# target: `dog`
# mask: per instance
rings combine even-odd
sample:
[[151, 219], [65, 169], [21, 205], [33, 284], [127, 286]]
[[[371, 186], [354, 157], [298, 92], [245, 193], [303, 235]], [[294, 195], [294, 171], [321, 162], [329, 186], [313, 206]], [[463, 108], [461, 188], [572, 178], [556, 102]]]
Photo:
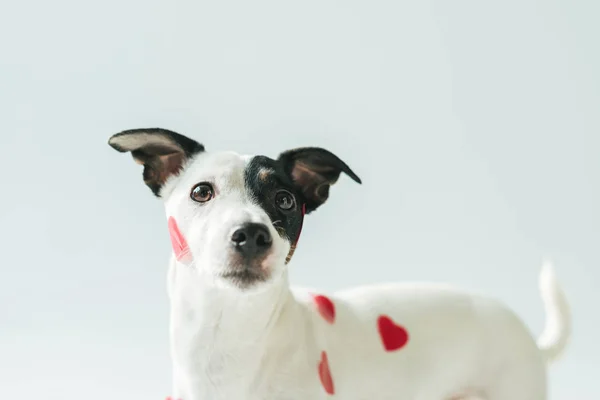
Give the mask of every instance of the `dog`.
[[170, 346], [173, 368], [173, 400], [311, 400], [316, 399], [375, 400], [543, 400], [547, 398], [546, 367], [565, 349], [570, 333], [570, 310], [550, 264], [543, 266], [539, 282], [547, 320], [544, 334], [536, 341], [516, 314], [495, 300], [445, 285], [423, 284], [381, 284], [328, 293], [289, 287], [288, 265], [300, 235], [304, 217], [321, 207], [329, 197], [330, 189], [343, 173], [360, 184], [360, 178], [339, 158], [328, 150], [314, 147], [298, 148], [283, 152], [275, 159], [264, 156], [244, 156], [231, 152], [207, 152], [199, 142], [164, 128], [126, 130], [110, 137], [109, 145], [120, 152], [130, 152], [136, 162], [143, 165], [143, 180], [156, 197], [163, 199], [173, 254], [169, 265], [167, 290], [170, 301]]

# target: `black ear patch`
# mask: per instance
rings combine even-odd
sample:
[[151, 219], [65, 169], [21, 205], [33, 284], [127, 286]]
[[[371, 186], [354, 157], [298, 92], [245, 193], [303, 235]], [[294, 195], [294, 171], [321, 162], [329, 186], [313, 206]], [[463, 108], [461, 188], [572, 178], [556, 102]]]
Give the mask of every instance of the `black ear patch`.
[[282, 164], [285, 171], [296, 187], [302, 194], [305, 200], [307, 214], [313, 211], [325, 202], [329, 196], [329, 189], [338, 179], [342, 171], [358, 183], [362, 183], [360, 179], [342, 160], [332, 153], [325, 149], [313, 147], [307, 147], [290, 150], [280, 154], [278, 161]]
[[169, 130], [156, 128], [126, 130], [110, 137], [108, 144], [119, 152], [130, 152], [137, 163], [144, 165], [143, 175], [144, 181], [156, 196], [160, 197], [160, 190], [168, 178], [179, 173], [187, 160], [194, 155], [204, 151], [204, 146], [190, 138]]

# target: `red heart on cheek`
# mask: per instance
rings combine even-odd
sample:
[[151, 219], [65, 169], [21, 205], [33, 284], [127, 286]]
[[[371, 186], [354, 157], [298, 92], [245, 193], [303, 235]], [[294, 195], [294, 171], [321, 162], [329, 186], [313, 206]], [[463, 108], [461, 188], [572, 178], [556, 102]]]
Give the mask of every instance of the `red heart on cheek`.
[[389, 317], [385, 315], [381, 315], [378, 319], [378, 329], [384, 347], [386, 351], [394, 351], [403, 347], [407, 344], [409, 337], [407, 330], [403, 327], [397, 324]]
[[334, 386], [329, 367], [327, 355], [325, 351], [322, 351], [321, 356], [321, 360], [318, 365], [318, 371], [321, 383], [326, 393], [333, 395], [334, 393]]
[[179, 229], [175, 218], [171, 216], [168, 220], [168, 226], [172, 247], [177, 260], [185, 262], [190, 262], [192, 258], [190, 252], [189, 247], [185, 239]]

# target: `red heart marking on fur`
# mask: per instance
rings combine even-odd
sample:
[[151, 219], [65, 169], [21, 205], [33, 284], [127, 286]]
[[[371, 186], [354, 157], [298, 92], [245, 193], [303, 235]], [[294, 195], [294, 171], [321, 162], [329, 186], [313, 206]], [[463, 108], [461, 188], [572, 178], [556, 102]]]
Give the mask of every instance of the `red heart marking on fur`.
[[320, 314], [328, 323], [333, 324], [335, 319], [335, 308], [334, 304], [328, 297], [321, 295], [313, 295], [313, 299], [317, 307], [317, 309]]
[[321, 359], [318, 365], [318, 371], [321, 383], [326, 393], [333, 395], [334, 393], [334, 386], [329, 367], [327, 355], [325, 351], [322, 351], [321, 355]]
[[378, 319], [378, 329], [384, 347], [386, 351], [393, 351], [398, 350], [405, 346], [409, 339], [409, 334], [405, 328], [397, 324], [389, 317], [385, 315], [381, 315]]
[[173, 250], [178, 261], [191, 262], [191, 255], [188, 244], [179, 229], [175, 218], [171, 216], [168, 220], [168, 225], [171, 242]]

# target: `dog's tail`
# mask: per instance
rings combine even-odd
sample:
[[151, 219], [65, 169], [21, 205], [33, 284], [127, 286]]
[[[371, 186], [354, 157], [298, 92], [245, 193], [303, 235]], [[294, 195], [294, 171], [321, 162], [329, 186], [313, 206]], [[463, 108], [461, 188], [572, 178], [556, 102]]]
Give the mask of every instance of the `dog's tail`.
[[569, 340], [571, 329], [571, 315], [569, 305], [565, 295], [557, 280], [552, 266], [549, 262], [545, 262], [542, 268], [539, 279], [539, 287], [544, 305], [546, 317], [546, 322], [544, 330], [538, 339], [537, 343], [540, 350], [545, 357], [548, 363], [555, 361], [561, 354], [564, 350]]

